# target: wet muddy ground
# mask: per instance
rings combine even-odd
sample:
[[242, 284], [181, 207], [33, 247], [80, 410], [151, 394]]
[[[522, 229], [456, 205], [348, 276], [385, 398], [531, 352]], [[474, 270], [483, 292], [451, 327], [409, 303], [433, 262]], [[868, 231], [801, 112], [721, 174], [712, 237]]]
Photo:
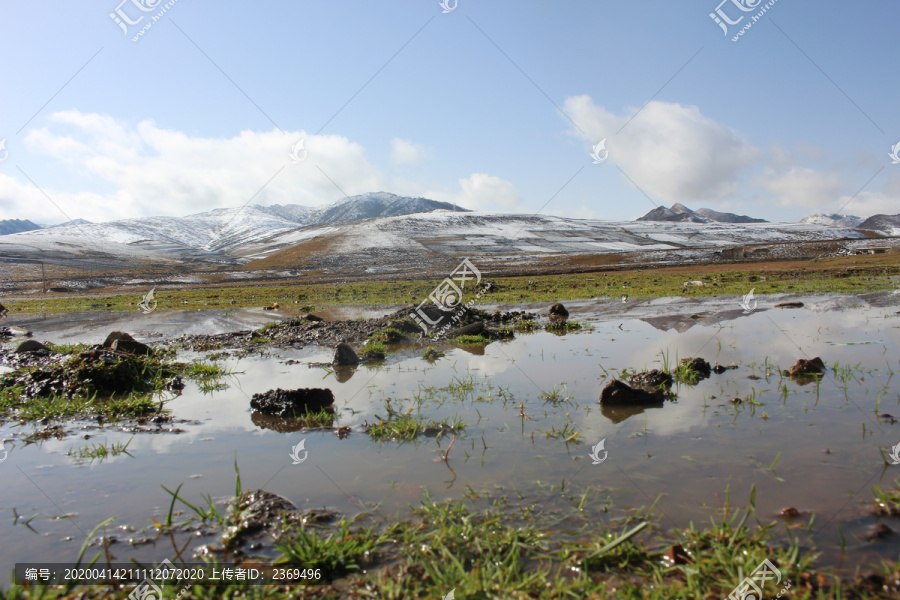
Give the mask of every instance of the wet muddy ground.
[[[737, 298], [567, 302], [571, 319], [585, 326], [579, 331], [523, 333], [482, 347], [441, 344], [442, 358], [423, 360], [424, 341], [391, 346], [386, 359], [339, 371], [326, 366], [333, 354], [332, 345], [267, 343], [178, 352], [178, 360], [214, 359], [231, 372], [220, 387], [204, 390], [189, 381], [183, 391], [162, 394], [176, 424], [49, 420], [23, 424], [7, 417], [0, 426], [6, 457], [0, 465], [0, 571], [5, 585], [13, 563], [38, 560], [72, 561], [93, 526], [113, 515], [119, 519], [104, 531], [116, 560], [158, 560], [220, 541], [203, 530], [159, 536], [152, 520], [164, 519], [172, 497], [164, 491], [184, 483], [180, 495], [193, 501], [207, 493], [222, 503], [233, 495], [236, 460], [245, 489], [264, 489], [284, 496], [302, 510], [327, 508], [349, 516], [369, 508], [386, 517], [404, 513], [428, 490], [435, 499], [464, 497], [466, 490], [516, 490], [547, 515], [562, 515], [555, 526], [563, 531], [580, 498], [583, 517], [604, 523], [634, 507], [649, 506], [661, 495], [655, 511], [665, 529], [707, 521], [729, 494], [733, 503], [745, 505], [753, 488], [760, 519], [779, 518], [803, 544], [822, 551], [821, 563], [848, 569], [896, 557], [900, 546], [900, 519], [874, 516], [868, 511], [872, 486], [893, 487], [900, 470], [889, 458], [900, 432], [900, 294], [882, 293], [857, 296], [757, 297], [758, 306], [748, 315]], [[151, 345], [178, 338], [256, 330], [269, 321], [301, 317], [277, 311], [244, 310], [137, 313], [81, 313], [7, 318], [2, 324], [32, 329], [36, 341], [99, 344], [111, 330], [126, 330]], [[599, 405], [598, 398], [612, 379], [655, 368], [672, 370], [686, 357], [702, 357], [712, 365], [737, 365], [691, 384], [674, 382], [670, 398], [641, 407]], [[327, 388], [335, 395], [334, 427], [296, 430], [251, 412], [252, 395], [274, 389]], [[373, 440], [365, 430], [382, 416], [407, 413], [428, 420], [464, 423], [463, 430], [429, 432], [409, 442]], [[821, 378], [797, 379], [784, 374], [799, 358], [821, 357], [827, 370]], [[362, 324], [358, 319], [395, 312], [370, 308], [320, 316]], [[99, 458], [84, 458], [79, 451], [94, 444], [128, 449]], [[544, 324], [547, 304], [501, 308], [534, 312]], [[774, 308], [790, 300], [803, 306]]]

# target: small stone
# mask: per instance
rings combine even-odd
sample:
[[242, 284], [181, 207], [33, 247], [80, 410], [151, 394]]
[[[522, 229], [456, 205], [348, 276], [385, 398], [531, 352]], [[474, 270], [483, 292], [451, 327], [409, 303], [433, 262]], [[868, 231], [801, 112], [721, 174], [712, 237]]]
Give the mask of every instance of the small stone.
[[705, 360], [699, 357], [694, 357], [692, 358], [686, 358], [681, 360], [681, 364], [685, 366], [687, 370], [697, 375], [698, 378], [708, 378], [712, 370], [710, 364]]
[[669, 548], [663, 557], [669, 564], [674, 565], [689, 564], [691, 561], [689, 556], [683, 547], [679, 544], [675, 544]]
[[892, 535], [895, 532], [889, 527], [883, 523], [877, 523], [867, 535], [865, 536], [868, 541], [875, 541], [884, 539]]
[[788, 308], [792, 309], [795, 308], [801, 308], [805, 305], [803, 303], [798, 301], [788, 302], [776, 304], [774, 308], [783, 308], [781, 309]]
[[483, 321], [476, 321], [475, 323], [452, 330], [447, 334], [446, 338], [453, 338], [465, 335], [477, 335], [482, 333], [485, 328]]
[[346, 366], [359, 364], [360, 360], [351, 346], [346, 343], [342, 342], [336, 345], [332, 363], [337, 366]]
[[129, 334], [125, 332], [117, 331], [112, 331], [107, 337], [103, 344], [103, 348], [112, 348], [115, 341], [119, 340], [123, 340], [133, 342], [137, 341]]
[[116, 352], [120, 352], [135, 355], [145, 356], [151, 354], [151, 348], [145, 344], [134, 340], [116, 339], [112, 344], [110, 349]]
[[549, 316], [562, 317], [569, 317], [569, 311], [560, 303], [555, 303], [550, 306], [549, 311]]
[[41, 343], [34, 340], [26, 340], [18, 345], [15, 351], [16, 353], [39, 352], [45, 352], [49, 353], [50, 349], [46, 346]]
[[820, 357], [816, 357], [810, 360], [804, 359], [799, 359], [796, 364], [792, 366], [789, 372], [790, 376], [797, 376], [813, 374], [820, 374], [825, 372], [825, 366]]
[[654, 369], [650, 371], [634, 374], [629, 377], [628, 382], [630, 386], [644, 389], [650, 391], [663, 387], [667, 388], [671, 387], [673, 380], [671, 375], [658, 369]]
[[307, 412], [317, 412], [324, 409], [333, 413], [334, 396], [331, 390], [319, 388], [306, 388], [291, 390], [283, 390], [279, 388], [267, 392], [254, 394], [250, 403], [252, 409], [266, 415], [284, 418], [300, 417]]
[[639, 388], [632, 388], [623, 382], [614, 379], [601, 391], [600, 402], [603, 405], [630, 405], [661, 404], [664, 399], [664, 392], [659, 389], [653, 392], [649, 392]]

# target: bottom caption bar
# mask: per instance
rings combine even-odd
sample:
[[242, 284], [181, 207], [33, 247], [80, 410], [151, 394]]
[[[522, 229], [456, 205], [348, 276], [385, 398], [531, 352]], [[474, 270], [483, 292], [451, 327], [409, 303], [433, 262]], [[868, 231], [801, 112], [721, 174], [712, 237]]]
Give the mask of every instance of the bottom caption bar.
[[205, 563], [187, 563], [177, 566], [167, 561], [160, 565], [150, 567], [132, 563], [110, 564], [86, 567], [55, 563], [15, 563], [15, 576], [16, 584], [63, 585], [133, 584], [144, 587], [148, 592], [164, 585], [232, 584], [263, 585], [313, 585], [329, 583], [332, 579], [330, 570], [302, 565], [265, 565], [243, 566], [212, 565]]

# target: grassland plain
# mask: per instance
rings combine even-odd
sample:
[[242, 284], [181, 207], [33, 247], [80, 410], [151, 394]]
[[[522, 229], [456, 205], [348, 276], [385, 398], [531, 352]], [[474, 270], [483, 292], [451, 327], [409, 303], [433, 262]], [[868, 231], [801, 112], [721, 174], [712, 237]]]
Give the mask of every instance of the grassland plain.
[[[757, 295], [789, 293], [859, 293], [896, 288], [900, 279], [900, 253], [880, 255], [836, 257], [809, 261], [765, 262], [734, 264], [710, 264], [691, 266], [499, 277], [485, 271], [482, 278], [495, 282], [495, 289], [481, 296], [479, 304], [511, 304], [611, 298], [626, 294], [634, 300], [672, 296], [687, 297], [736, 296], [746, 294], [752, 287]], [[311, 279], [192, 288], [190, 284], [156, 285], [157, 310], [211, 309], [272, 306], [276, 302], [284, 309], [296, 308], [303, 312], [344, 305], [389, 305], [418, 304], [430, 294], [443, 276], [399, 281], [384, 280], [356, 281], [345, 283], [318, 283]], [[47, 293], [35, 299], [20, 295], [4, 298], [4, 303], [12, 312], [133, 311], [147, 289], [129, 291], [118, 288], [108, 295], [98, 292], [82, 295]], [[702, 281], [704, 286], [684, 286], [685, 281]]]

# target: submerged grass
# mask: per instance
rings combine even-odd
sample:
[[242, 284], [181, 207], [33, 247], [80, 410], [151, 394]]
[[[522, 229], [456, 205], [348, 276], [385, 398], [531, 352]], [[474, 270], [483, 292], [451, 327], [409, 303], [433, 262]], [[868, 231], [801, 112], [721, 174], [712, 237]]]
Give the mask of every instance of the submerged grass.
[[[663, 532], [649, 517], [656, 503], [645, 514], [639, 509], [616, 525], [585, 523], [579, 530], [554, 533], [537, 525], [540, 512], [527, 500], [511, 501], [506, 497], [481, 497], [470, 489], [467, 500], [434, 501], [427, 495], [408, 517], [362, 526], [362, 516], [328, 525], [295, 524], [279, 525], [272, 564], [320, 568], [335, 578], [320, 585], [247, 585], [243, 582], [192, 585], [159, 584], [165, 596], [185, 599], [240, 598], [286, 600], [290, 598], [332, 600], [342, 598], [425, 599], [448, 597], [469, 598], [640, 600], [725, 598], [767, 559], [780, 571], [780, 582], [771, 577], [760, 584], [765, 597], [788, 597], [798, 600], [826, 599], [869, 600], [895, 598], [900, 564], [887, 562], [873, 568], [874, 573], [847, 581], [815, 568], [815, 550], [801, 548], [795, 540], [785, 545], [771, 544], [775, 523], [759, 524], [753, 503], [745, 510], [728, 510], [729, 516], [704, 526]], [[2, 600], [68, 599], [69, 588], [15, 583], [0, 594]], [[79, 599], [88, 600], [103, 598], [125, 599], [134, 586], [79, 586]], [[179, 498], [180, 487], [170, 494], [190, 508], [207, 523], [224, 527], [225, 522], [208, 497], [211, 510]]]
[[466, 421], [456, 417], [449, 422], [445, 421], [426, 420], [412, 415], [412, 407], [405, 413], [399, 413], [391, 407], [390, 402], [385, 402], [385, 409], [389, 417], [385, 418], [376, 414], [377, 421], [366, 428], [367, 432], [374, 441], [386, 441], [390, 440], [408, 442], [413, 440], [422, 435], [435, 435], [462, 432], [465, 428]]
[[432, 363], [446, 355], [444, 352], [439, 350], [432, 346], [430, 346], [422, 353], [422, 358], [427, 361]]
[[67, 456], [70, 456], [80, 461], [87, 459], [91, 461], [98, 460], [102, 461], [105, 459], [114, 457], [122, 454], [126, 454], [133, 457], [127, 449], [133, 439], [133, 435], [126, 443], [117, 442], [110, 445], [106, 444], [99, 444], [87, 445], [81, 448], [75, 449], [71, 449], [67, 452]]

